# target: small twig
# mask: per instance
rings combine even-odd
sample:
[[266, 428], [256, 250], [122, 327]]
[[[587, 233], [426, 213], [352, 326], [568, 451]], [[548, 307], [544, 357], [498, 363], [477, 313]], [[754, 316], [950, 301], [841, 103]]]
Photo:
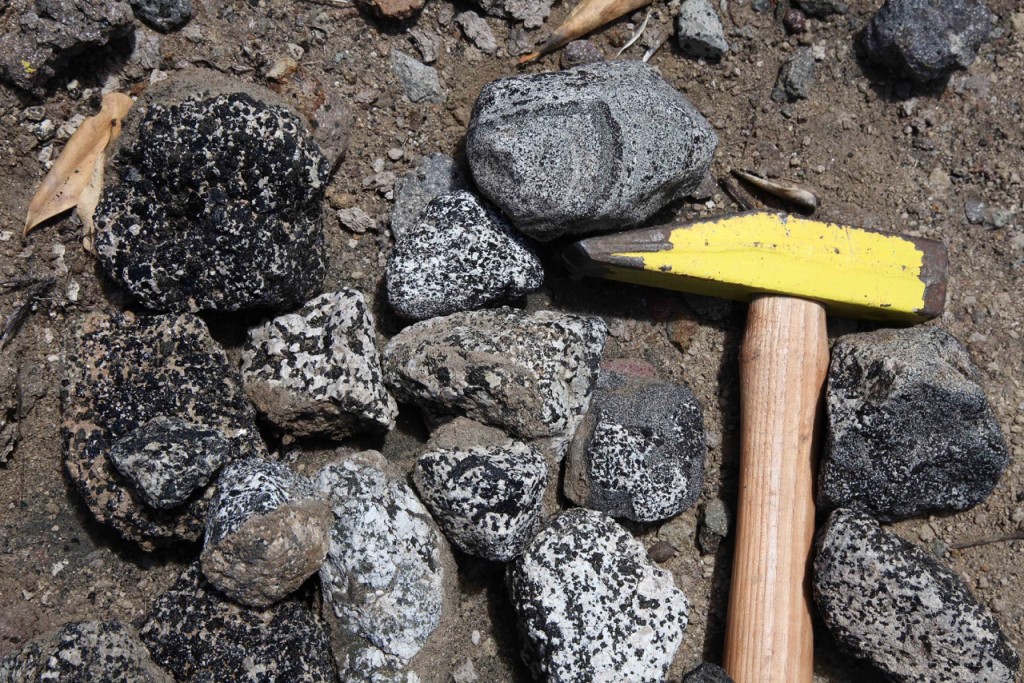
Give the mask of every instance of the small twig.
[[6, 319], [0, 332], [0, 352], [5, 347], [7, 343], [17, 332], [22, 322], [27, 316], [36, 300], [56, 282], [56, 278], [50, 277], [38, 281], [30, 287], [23, 301], [16, 305], [15, 309]]
[[742, 189], [729, 177], [724, 177], [719, 180], [719, 184], [729, 197], [743, 210], [748, 211], [757, 208], [755, 200], [746, 191]]
[[670, 36], [670, 31], [664, 31], [654, 45], [649, 48], [645, 53], [642, 60], [646, 64], [654, 55], [668, 40]]
[[616, 54], [616, 57], [622, 56], [623, 52], [636, 43], [646, 30], [650, 18], [653, 10], [649, 9], [642, 23], [630, 39], [620, 48]]
[[962, 543], [952, 545], [951, 548], [957, 550], [1017, 540], [1024, 540], [1024, 530], [1004, 535], [985, 537]]

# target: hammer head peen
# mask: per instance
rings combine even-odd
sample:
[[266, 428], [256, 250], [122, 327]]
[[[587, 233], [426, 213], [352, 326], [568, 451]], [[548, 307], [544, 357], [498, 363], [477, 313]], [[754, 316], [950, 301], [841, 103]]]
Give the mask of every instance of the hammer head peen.
[[821, 302], [832, 315], [910, 324], [937, 317], [944, 307], [947, 276], [947, 254], [942, 242], [823, 222], [769, 211], [754, 211], [687, 223], [636, 230], [584, 239], [571, 245], [564, 255], [570, 268], [579, 274], [694, 293], [746, 301], [756, 294], [777, 294]]

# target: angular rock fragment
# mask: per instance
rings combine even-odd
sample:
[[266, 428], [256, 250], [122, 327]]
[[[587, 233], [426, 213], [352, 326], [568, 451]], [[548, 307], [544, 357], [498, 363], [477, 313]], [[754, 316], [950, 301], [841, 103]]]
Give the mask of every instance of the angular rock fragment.
[[818, 537], [813, 579], [814, 599], [828, 629], [842, 647], [858, 657], [867, 659], [894, 681], [921, 683], [964, 681], [1008, 683], [1014, 679], [1020, 661], [989, 611], [977, 602], [961, 579], [927, 552], [880, 528], [877, 522], [866, 515], [841, 508], [833, 512]]
[[689, 672], [683, 678], [682, 683], [734, 683], [733, 679], [721, 667], [705, 662]]
[[800, 47], [780, 69], [772, 94], [772, 99], [778, 102], [791, 102], [801, 99], [807, 99], [814, 81], [815, 67], [815, 61], [810, 47]]
[[720, 59], [729, 49], [725, 39], [722, 25], [717, 13], [708, 0], [685, 0], [680, 6], [679, 13], [676, 20], [677, 38], [680, 49], [691, 57], [715, 60]]
[[493, 55], [497, 50], [497, 42], [487, 21], [474, 12], [468, 11], [457, 14], [455, 20], [467, 38], [479, 49], [486, 54]]
[[663, 681], [687, 624], [688, 602], [669, 574], [653, 565], [640, 543], [610, 518], [597, 512], [579, 508], [565, 512], [534, 538], [522, 556], [509, 565], [508, 580], [512, 600], [524, 641], [524, 657], [537, 678], [558, 682], [625, 681], [640, 683]]
[[423, 8], [425, 0], [357, 0], [360, 5], [366, 8], [374, 14], [384, 19], [397, 21], [409, 19], [417, 15]]
[[129, 0], [135, 14], [142, 22], [159, 31], [168, 32], [176, 30], [184, 26], [192, 18], [192, 0]]
[[0, 360], [0, 464], [7, 463], [15, 448], [19, 433], [19, 409], [17, 371], [15, 364], [8, 359]]
[[488, 15], [522, 22], [525, 28], [539, 28], [547, 17], [554, 0], [473, 0]]
[[587, 40], [575, 40], [568, 43], [562, 50], [560, 56], [560, 66], [563, 70], [572, 68], [578, 66], [600, 62], [606, 59], [601, 49], [594, 42]]
[[340, 439], [365, 430], [387, 430], [394, 426], [398, 407], [384, 385], [378, 352], [375, 343], [374, 320], [361, 293], [351, 289], [343, 289], [313, 298], [298, 311], [272, 319], [250, 330], [242, 358], [242, 373], [246, 392], [260, 413], [280, 429], [301, 437], [317, 436]]
[[524, 234], [546, 242], [562, 235], [612, 229], [621, 230], [642, 223], [676, 197], [686, 196], [701, 183], [718, 141], [711, 127], [689, 101], [645, 63], [634, 61], [615, 61], [591, 64], [564, 71], [498, 79], [484, 87], [475, 105], [467, 136], [467, 156], [477, 186]]
[[710, 554], [717, 552], [722, 540], [727, 536], [729, 529], [729, 511], [724, 501], [716, 497], [708, 502], [704, 509], [698, 533], [698, 542], [703, 552]]
[[820, 467], [818, 503], [822, 508], [851, 507], [865, 511], [882, 520], [893, 520], [930, 512], [964, 510], [982, 501], [992, 492], [1010, 459], [1000, 428], [979, 382], [979, 375], [966, 350], [954, 337], [939, 328], [918, 327], [900, 330], [884, 330], [841, 337], [833, 348], [826, 393], [827, 427], [823, 459]]
[[391, 60], [392, 70], [401, 83], [405, 93], [412, 103], [439, 103], [444, 101], [445, 97], [435, 68], [427, 66], [394, 48], [391, 52]]
[[825, 18], [835, 15], [841, 15], [846, 14], [849, 10], [849, 5], [842, 0], [796, 0], [796, 4], [808, 17]]
[[392, 234], [396, 242], [400, 242], [405, 234], [416, 226], [420, 214], [432, 200], [441, 195], [453, 193], [467, 189], [469, 185], [451, 157], [439, 152], [424, 157], [415, 168], [396, 183], [394, 192], [395, 198], [390, 220]]

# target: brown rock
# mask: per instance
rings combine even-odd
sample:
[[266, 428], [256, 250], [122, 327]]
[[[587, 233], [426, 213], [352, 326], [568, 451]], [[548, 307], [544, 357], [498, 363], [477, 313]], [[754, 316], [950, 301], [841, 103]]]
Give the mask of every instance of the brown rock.
[[411, 18], [417, 15], [424, 6], [424, 0], [358, 0], [360, 4], [381, 18], [395, 20], [403, 20]]

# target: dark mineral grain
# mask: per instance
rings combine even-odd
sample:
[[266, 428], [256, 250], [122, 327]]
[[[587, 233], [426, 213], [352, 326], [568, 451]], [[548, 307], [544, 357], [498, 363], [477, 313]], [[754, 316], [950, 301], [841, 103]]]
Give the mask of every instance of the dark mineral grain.
[[129, 0], [136, 16], [147, 25], [159, 31], [167, 32], [177, 30], [183, 26], [192, 18], [192, 0]]
[[682, 678], [682, 683], [735, 683], [725, 670], [718, 666], [710, 663], [703, 663], [688, 673]]

